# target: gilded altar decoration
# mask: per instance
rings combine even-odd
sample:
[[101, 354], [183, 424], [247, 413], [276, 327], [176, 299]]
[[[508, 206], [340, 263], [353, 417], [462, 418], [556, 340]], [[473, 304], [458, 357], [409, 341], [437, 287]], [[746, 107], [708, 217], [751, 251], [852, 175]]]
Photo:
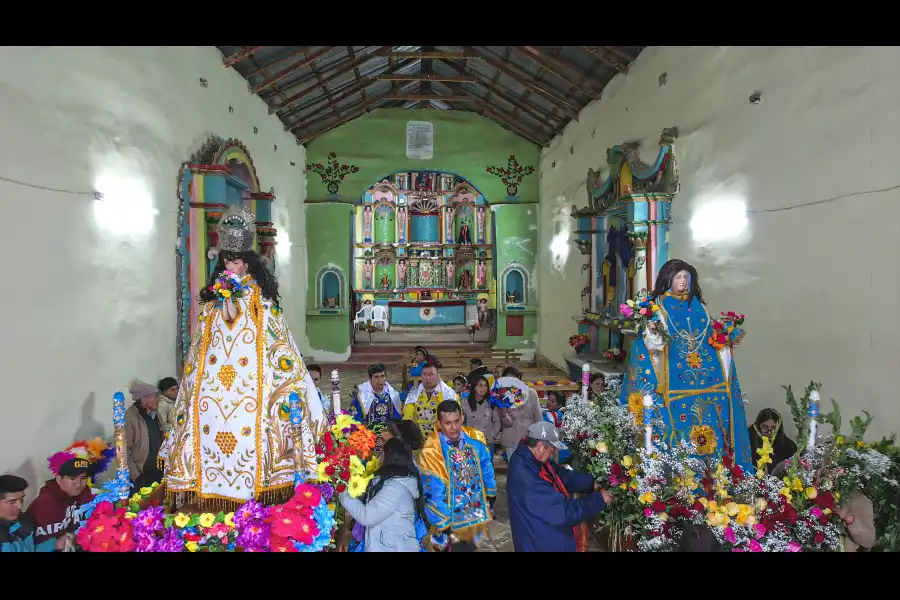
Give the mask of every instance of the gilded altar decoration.
[[306, 392], [315, 388], [281, 312], [270, 300], [262, 298], [259, 286], [248, 276], [243, 282], [247, 290], [240, 298], [232, 298], [238, 315], [232, 322], [225, 321], [220, 308], [214, 303], [205, 304], [187, 356], [185, 372], [174, 411], [180, 416], [160, 453], [166, 459], [165, 480], [168, 492], [191, 492], [202, 498], [214, 498], [242, 502], [282, 488], [288, 495], [294, 480], [294, 448], [288, 401], [290, 392], [298, 392], [302, 409], [300, 466], [314, 479], [316, 471], [315, 443], [327, 424], [318, 394]]
[[335, 152], [329, 152], [327, 160], [325, 164], [319, 163], [309, 163], [305, 166], [307, 171], [318, 174], [325, 185], [328, 193], [334, 195], [338, 194], [341, 184], [347, 175], [359, 172], [359, 166], [339, 163]]

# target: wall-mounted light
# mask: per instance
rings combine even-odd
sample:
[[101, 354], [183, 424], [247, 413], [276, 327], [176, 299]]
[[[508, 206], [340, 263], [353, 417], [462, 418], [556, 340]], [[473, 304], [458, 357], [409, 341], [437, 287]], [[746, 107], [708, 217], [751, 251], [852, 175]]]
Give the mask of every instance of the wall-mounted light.
[[746, 205], [742, 198], [732, 197], [711, 198], [694, 212], [690, 222], [690, 226], [694, 240], [699, 243], [706, 243], [726, 241], [739, 237], [747, 228], [748, 224]]
[[98, 177], [93, 195], [94, 202], [92, 204], [95, 222], [103, 229], [112, 234], [143, 234], [152, 230], [154, 223], [153, 217], [160, 213], [153, 205], [152, 197], [143, 181], [130, 177], [122, 177], [108, 172]]

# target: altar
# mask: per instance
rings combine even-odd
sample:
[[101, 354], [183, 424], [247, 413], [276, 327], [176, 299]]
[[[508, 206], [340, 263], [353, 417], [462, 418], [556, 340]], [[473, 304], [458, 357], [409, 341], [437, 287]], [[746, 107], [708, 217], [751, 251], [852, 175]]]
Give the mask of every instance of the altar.
[[388, 305], [390, 313], [390, 321], [392, 325], [440, 326], [451, 325], [466, 325], [466, 300], [437, 300], [435, 301], [390, 301]]

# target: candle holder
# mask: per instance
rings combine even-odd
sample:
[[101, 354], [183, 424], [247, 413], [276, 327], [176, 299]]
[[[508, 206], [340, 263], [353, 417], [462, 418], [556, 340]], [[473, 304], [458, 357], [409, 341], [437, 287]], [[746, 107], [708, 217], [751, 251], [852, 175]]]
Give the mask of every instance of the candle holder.
[[816, 390], [811, 390], [809, 398], [808, 416], [809, 418], [809, 435], [807, 443], [807, 448], [812, 449], [815, 447], [817, 431], [817, 420], [819, 413], [820, 393]]
[[306, 478], [306, 474], [301, 466], [303, 461], [302, 436], [301, 426], [302, 420], [302, 410], [298, 393], [292, 392], [289, 396], [290, 419], [293, 436], [294, 464], [294, 488], [305, 482]]

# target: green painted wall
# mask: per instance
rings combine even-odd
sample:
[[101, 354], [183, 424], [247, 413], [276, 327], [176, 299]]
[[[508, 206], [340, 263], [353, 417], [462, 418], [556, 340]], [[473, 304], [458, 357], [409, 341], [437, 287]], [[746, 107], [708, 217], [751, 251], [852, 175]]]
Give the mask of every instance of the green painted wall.
[[[308, 277], [307, 300], [307, 333], [312, 356], [318, 361], [342, 360], [347, 357], [350, 345], [349, 304], [348, 288], [351, 276], [350, 268], [351, 238], [351, 206], [346, 204], [326, 203], [322, 204], [307, 204], [306, 226]], [[336, 315], [320, 315], [321, 298], [317, 298], [317, 273], [325, 267], [338, 267], [344, 274], [344, 286], [341, 292], [342, 310]]]
[[[387, 175], [400, 171], [432, 170], [454, 173], [467, 179], [493, 204], [507, 197], [506, 187], [498, 178], [486, 172], [488, 166], [506, 166], [509, 155], [514, 153], [520, 166], [539, 166], [540, 147], [504, 129], [492, 121], [473, 113], [458, 111], [391, 109], [378, 109], [318, 137], [307, 146], [307, 163], [325, 163], [329, 152], [336, 152], [338, 163], [359, 166], [359, 172], [346, 175], [340, 190], [341, 200], [356, 200], [370, 187]], [[415, 160], [406, 158], [406, 125], [407, 121], [428, 121], [434, 123], [434, 157], [427, 160]], [[538, 175], [536, 171], [522, 180], [517, 196], [521, 202], [538, 202]], [[308, 177], [307, 197], [313, 201], [324, 199], [329, 195], [320, 178], [313, 174]]]
[[[537, 333], [537, 309], [538, 297], [535, 286], [537, 243], [537, 229], [538, 207], [533, 205], [506, 204], [493, 208], [496, 225], [496, 243], [498, 324], [497, 336], [495, 347], [505, 349], [535, 349], [535, 337]], [[503, 308], [503, 300], [506, 291], [503, 287], [502, 274], [505, 268], [512, 262], [519, 263], [527, 275], [526, 310], [505, 312]], [[506, 336], [506, 318], [508, 314], [518, 315], [524, 313], [524, 336]]]

